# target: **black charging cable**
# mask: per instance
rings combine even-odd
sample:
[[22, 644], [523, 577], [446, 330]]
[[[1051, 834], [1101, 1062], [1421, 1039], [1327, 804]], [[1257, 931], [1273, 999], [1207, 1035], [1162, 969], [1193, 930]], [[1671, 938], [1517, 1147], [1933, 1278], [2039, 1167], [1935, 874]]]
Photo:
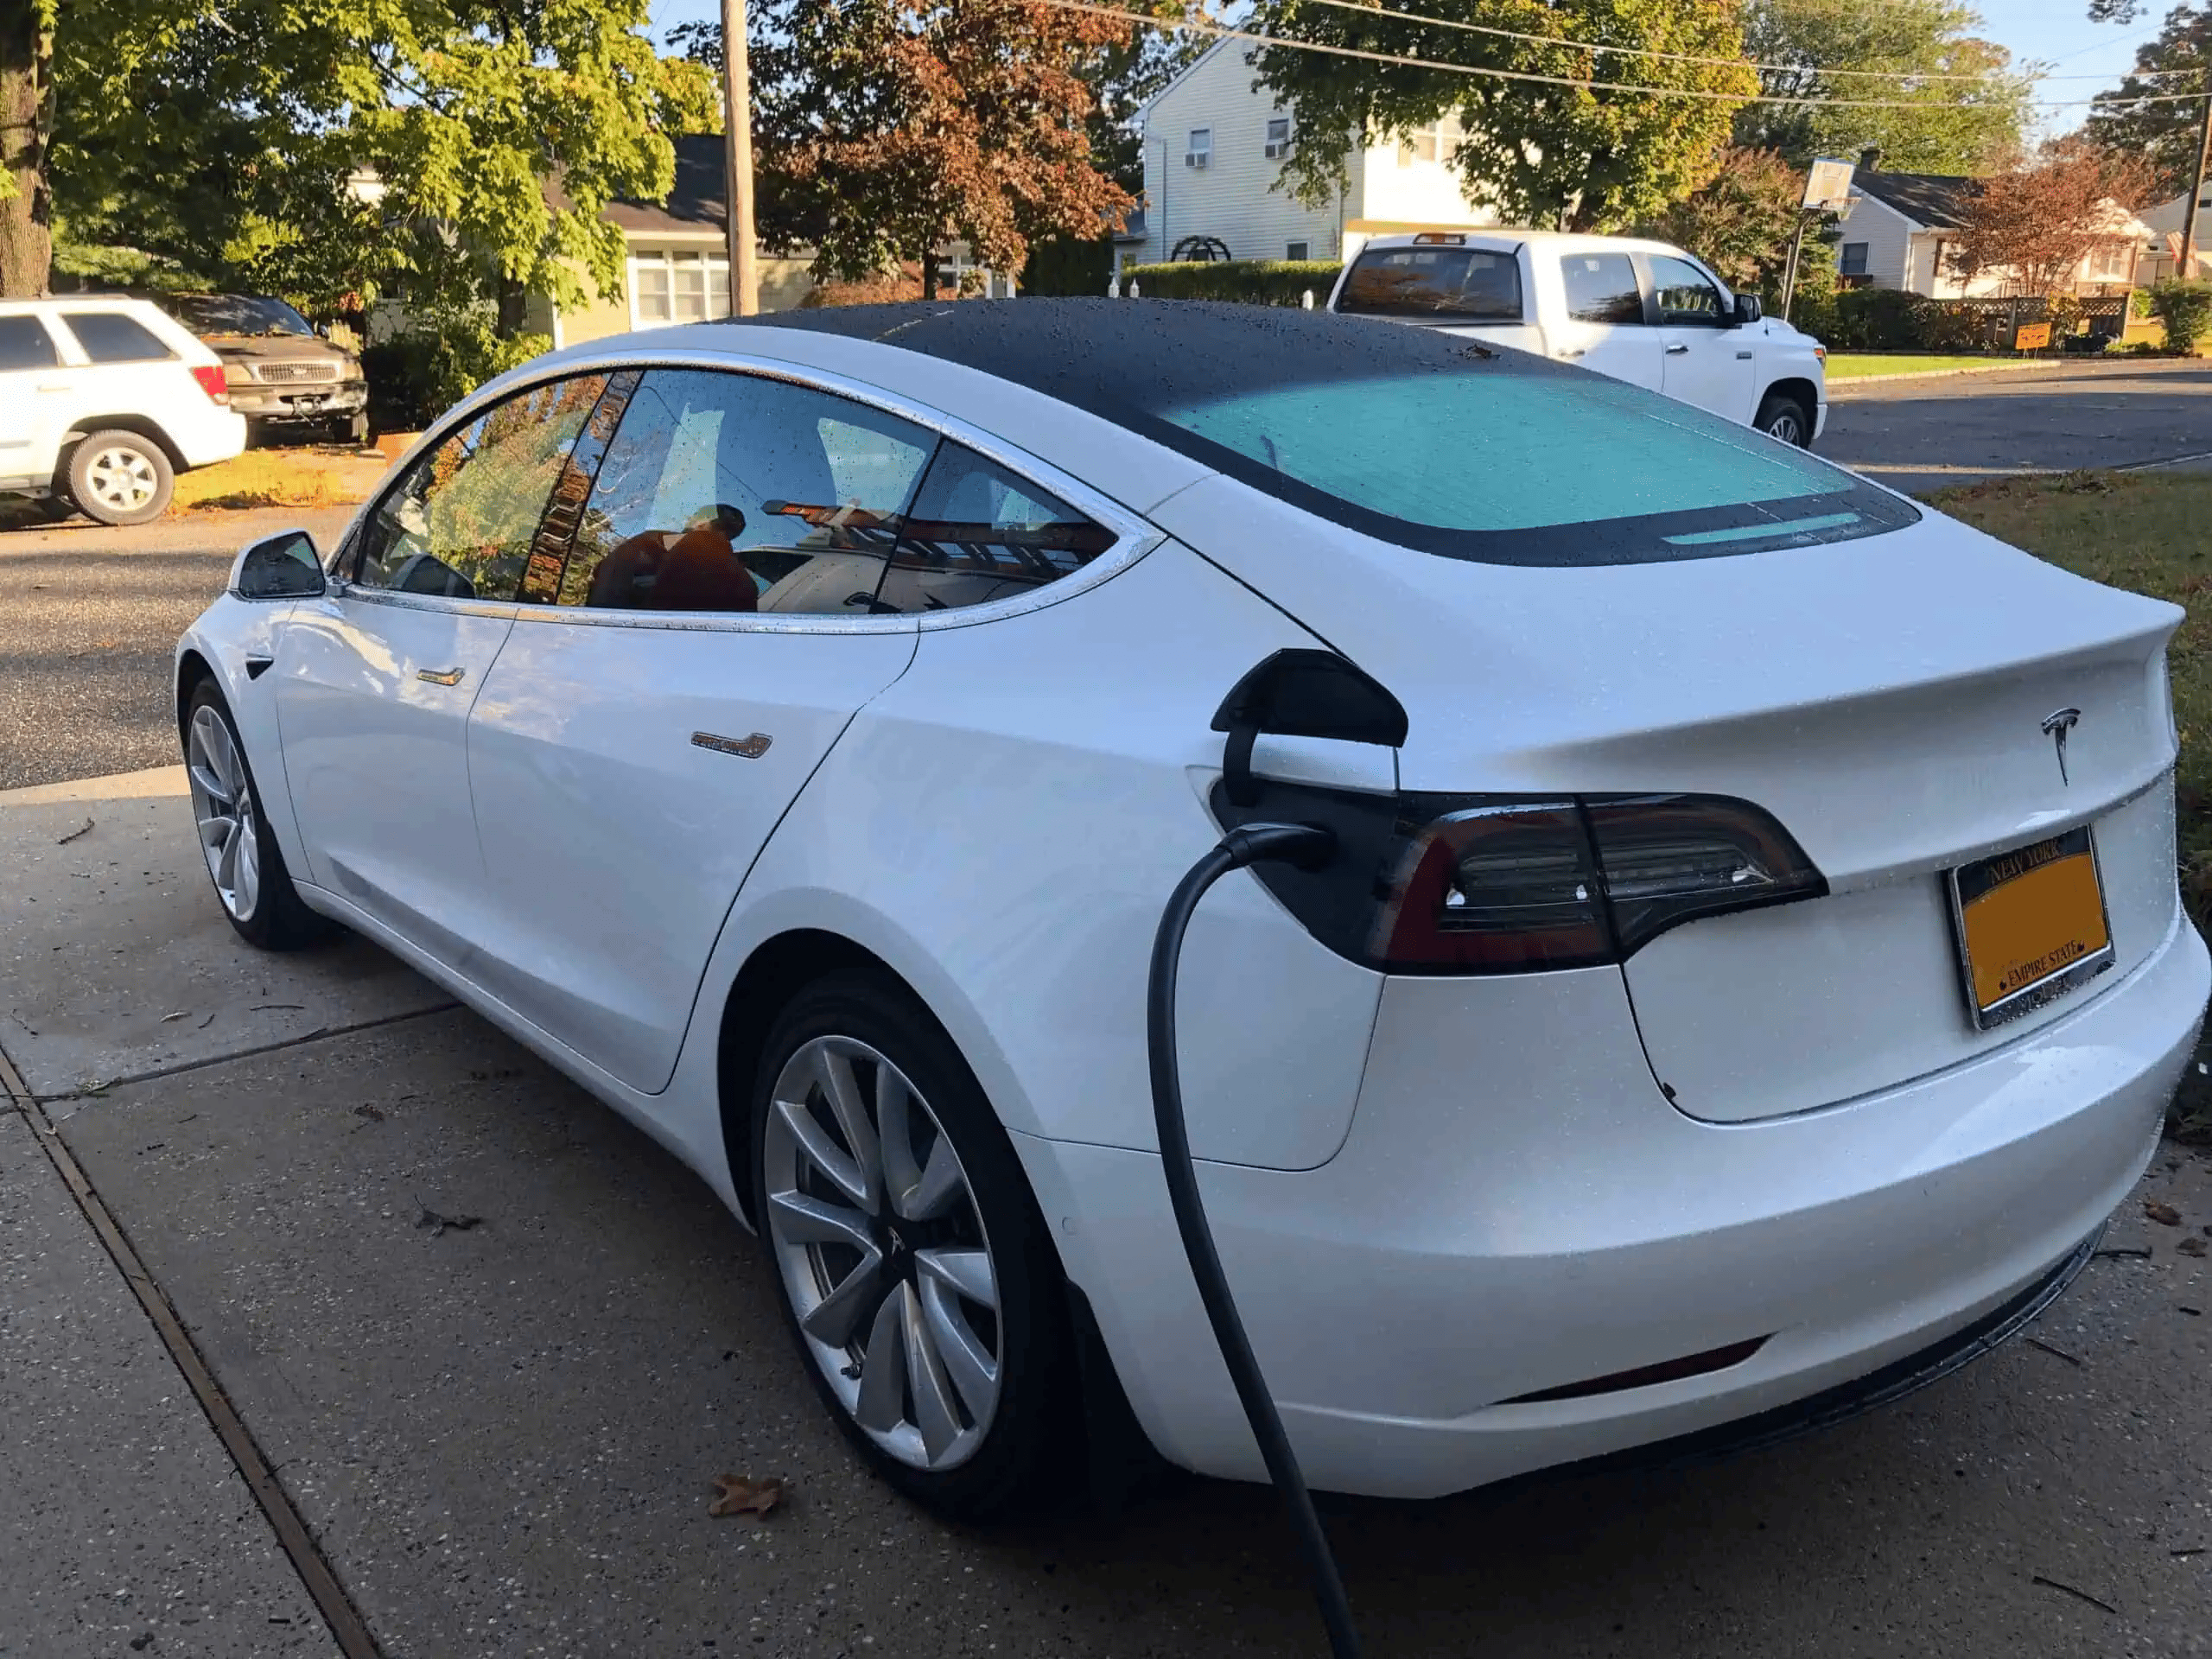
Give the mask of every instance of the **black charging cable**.
[[1274, 1484], [1284, 1500], [1336, 1659], [1357, 1659], [1360, 1646], [1341, 1578], [1296, 1459], [1231, 1297], [1202, 1203], [1186, 1129], [1179, 1071], [1175, 1007], [1180, 953], [1187, 927], [1204, 893], [1224, 874], [1259, 861], [1285, 861], [1310, 870], [1324, 867], [1336, 853], [1336, 836], [1318, 824], [1252, 823], [1231, 830], [1183, 877], [1167, 902], [1155, 938], [1147, 991], [1149, 1065], [1156, 1128], [1164, 1172], [1178, 1228], [1209, 1321]]

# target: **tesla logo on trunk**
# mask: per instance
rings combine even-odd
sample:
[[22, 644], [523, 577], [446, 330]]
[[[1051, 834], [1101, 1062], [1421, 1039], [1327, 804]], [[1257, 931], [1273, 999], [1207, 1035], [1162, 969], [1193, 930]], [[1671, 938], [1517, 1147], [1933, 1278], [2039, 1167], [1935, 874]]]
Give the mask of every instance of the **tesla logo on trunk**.
[[2077, 708], [2067, 707], [2050, 714], [2041, 721], [2041, 730], [2053, 739], [2063, 785], [2070, 786], [2067, 761], [2067, 748], [2069, 735], [2079, 721], [2081, 712]]

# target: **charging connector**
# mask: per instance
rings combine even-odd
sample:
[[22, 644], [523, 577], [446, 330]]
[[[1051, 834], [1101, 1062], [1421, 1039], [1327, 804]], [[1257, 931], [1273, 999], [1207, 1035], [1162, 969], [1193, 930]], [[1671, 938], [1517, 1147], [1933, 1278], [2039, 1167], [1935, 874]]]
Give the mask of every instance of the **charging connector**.
[[1356, 1659], [1360, 1646], [1338, 1567], [1293, 1451], [1230, 1294], [1202, 1203], [1185, 1118], [1178, 1064], [1176, 999], [1180, 951], [1191, 918], [1205, 893], [1222, 876], [1260, 861], [1283, 861], [1310, 871], [1324, 868], [1337, 853], [1336, 835], [1320, 824], [1248, 823], [1231, 830], [1181, 879], [1165, 908], [1154, 941], [1147, 995], [1148, 1057], [1157, 1135], [1173, 1213], [1201, 1300], [1270, 1477], [1284, 1500], [1336, 1659]]

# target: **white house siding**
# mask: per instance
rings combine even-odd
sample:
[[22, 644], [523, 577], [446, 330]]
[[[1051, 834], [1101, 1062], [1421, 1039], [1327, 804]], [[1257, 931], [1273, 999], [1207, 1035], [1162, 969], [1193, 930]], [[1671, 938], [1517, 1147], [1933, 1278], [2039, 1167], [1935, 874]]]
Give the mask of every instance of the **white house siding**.
[[[1212, 48], [1148, 105], [1142, 115], [1147, 240], [1127, 255], [1132, 263], [1166, 259], [1178, 242], [1189, 236], [1217, 237], [1236, 258], [1285, 258], [1293, 245], [1303, 242], [1312, 259], [1337, 259], [1361, 239], [1357, 225], [1484, 224], [1493, 218], [1465, 200], [1454, 175], [1439, 161], [1419, 160], [1401, 166], [1397, 145], [1378, 145], [1351, 161], [1348, 182], [1336, 199], [1317, 208], [1302, 207], [1275, 185], [1282, 162], [1265, 156], [1268, 121], [1285, 115], [1266, 91], [1255, 92], [1249, 43], [1226, 39]], [[1205, 128], [1212, 139], [1209, 165], [1201, 170], [1184, 165], [1192, 130]]]
[[1865, 274], [1872, 286], [1885, 288], [1913, 288], [1908, 264], [1908, 251], [1916, 223], [1871, 195], [1857, 196], [1842, 219], [1840, 243], [1865, 243], [1867, 248]]

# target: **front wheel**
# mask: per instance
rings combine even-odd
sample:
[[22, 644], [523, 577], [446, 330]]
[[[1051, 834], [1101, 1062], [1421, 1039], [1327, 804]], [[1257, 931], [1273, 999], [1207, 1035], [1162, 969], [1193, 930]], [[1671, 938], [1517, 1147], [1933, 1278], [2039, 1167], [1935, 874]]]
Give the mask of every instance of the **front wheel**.
[[226, 917], [242, 938], [262, 949], [287, 951], [312, 943], [328, 931], [328, 924], [302, 901], [267, 823], [235, 726], [213, 680], [203, 680], [194, 690], [188, 707], [185, 730], [186, 761], [194, 821], [207, 869]]
[[1812, 440], [1813, 416], [1802, 399], [1787, 393], [1771, 392], [1763, 400], [1754, 421], [1755, 428], [1771, 437], [1801, 448], [1808, 448]]
[[925, 1506], [957, 1518], [982, 1521], [1031, 1509], [1065, 1467], [1073, 1442], [1077, 1387], [1057, 1255], [1007, 1136], [950, 1039], [910, 994], [884, 976], [841, 971], [801, 990], [774, 1023], [755, 1085], [752, 1157], [755, 1209], [785, 1313], [816, 1389], [851, 1441], [888, 1482]]
[[101, 524], [118, 526], [140, 524], [156, 518], [168, 505], [174, 488], [174, 471], [167, 454], [157, 442], [137, 433], [117, 429], [91, 432], [74, 447], [67, 470], [67, 495], [82, 512]]

